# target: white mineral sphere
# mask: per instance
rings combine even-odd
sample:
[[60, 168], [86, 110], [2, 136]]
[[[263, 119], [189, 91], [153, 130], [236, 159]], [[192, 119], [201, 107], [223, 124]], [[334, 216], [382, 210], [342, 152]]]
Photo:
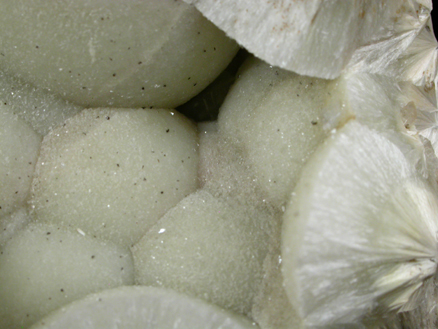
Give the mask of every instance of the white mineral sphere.
[[[386, 137], [406, 154], [406, 159], [416, 166], [420, 171], [425, 172], [428, 165], [425, 161], [425, 149], [417, 133], [412, 131], [409, 127], [411, 119], [417, 115], [416, 107], [420, 107], [423, 100], [419, 97], [415, 97], [393, 79], [383, 76], [373, 74], [361, 73], [359, 74], [346, 74], [341, 77], [339, 83], [339, 87], [344, 95], [344, 108], [349, 114], [349, 119], [354, 119], [371, 129]], [[414, 106], [405, 106], [407, 104]], [[431, 137], [431, 141], [435, 140]]]
[[208, 191], [200, 190], [184, 199], [153, 226], [132, 249], [134, 258], [137, 284], [169, 288], [209, 301], [224, 308], [244, 313], [250, 312], [253, 298], [261, 281], [261, 266], [268, 249], [268, 222], [272, 219], [262, 212], [251, 210], [251, 208], [227, 203], [224, 199], [214, 197]]
[[54, 223], [72, 230], [80, 229], [85, 233], [128, 246], [134, 243], [168, 210], [197, 188], [197, 136], [195, 126], [180, 114], [167, 110], [89, 109], [68, 120], [65, 125], [54, 130], [44, 138], [33, 184], [31, 204], [37, 221]]
[[408, 134], [402, 113], [403, 102], [408, 98], [393, 79], [367, 73], [345, 74], [335, 80], [327, 80], [302, 76], [271, 66], [255, 58], [250, 58], [241, 68], [238, 78], [221, 107], [218, 120], [219, 134], [228, 138], [247, 165], [254, 173], [254, 179], [263, 190], [267, 200], [278, 207], [285, 205], [300, 175], [302, 167], [321, 142], [333, 131], [343, 126], [348, 120], [355, 119], [370, 128], [384, 134], [405, 151], [410, 153], [411, 161], [423, 166], [422, 161], [424, 149], [418, 137], [413, 134]]
[[42, 139], [28, 124], [12, 112], [11, 108], [3, 103], [0, 103], [0, 218], [6, 215], [10, 215], [16, 209], [24, 205], [28, 197], [36, 162]]
[[237, 81], [230, 91], [224, 103], [221, 108], [218, 121], [220, 134], [227, 137], [241, 150], [249, 165], [254, 171], [258, 183], [264, 188], [266, 197], [278, 207], [286, 203], [301, 170], [302, 166], [318, 145], [324, 140], [331, 129], [336, 127], [340, 116], [342, 99], [336, 89], [338, 82], [305, 77], [273, 67], [255, 58], [251, 58], [242, 67]]
[[63, 305], [94, 292], [123, 285], [133, 284], [134, 277], [132, 257], [128, 249], [120, 247], [108, 242], [103, 242], [89, 236], [84, 236], [78, 232], [71, 232], [62, 230], [57, 226], [31, 223], [0, 250], [0, 327], [10, 329], [26, 327], [45, 315]]
[[85, 107], [140, 107], [173, 108], [194, 96], [212, 81], [227, 65], [238, 49], [238, 45], [200, 14], [195, 8], [178, 0], [116, 1], [88, 0], [72, 1], [66, 0], [50, 2], [39, 0], [21, 0], [17, 1], [1, 0], [0, 5], [0, 37], [2, 44], [0, 59], [0, 69], [12, 75], [16, 75], [40, 88], [45, 88]]
[[223, 310], [216, 306], [169, 290], [150, 287], [133, 286], [116, 288], [90, 295], [63, 308], [42, 319], [33, 325], [31, 329], [75, 329], [118, 328], [143, 329], [257, 329], [258, 327], [243, 317]]
[[426, 182], [400, 148], [386, 137], [352, 120], [334, 134], [316, 151], [305, 167], [283, 218], [282, 247], [282, 267], [285, 289], [291, 303], [308, 326], [336, 326], [357, 322], [374, 309], [381, 314], [390, 311], [408, 311], [417, 308], [423, 298], [435, 298], [424, 294], [425, 281], [436, 276], [438, 213], [437, 187]]

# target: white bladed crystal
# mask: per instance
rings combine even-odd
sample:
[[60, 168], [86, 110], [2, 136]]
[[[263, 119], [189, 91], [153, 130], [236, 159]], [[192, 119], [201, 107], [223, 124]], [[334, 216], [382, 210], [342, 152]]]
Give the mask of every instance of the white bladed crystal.
[[194, 4], [204, 15], [239, 43], [260, 58], [273, 65], [307, 75], [323, 78], [336, 78], [345, 67], [353, 66], [361, 71], [380, 70], [396, 60], [411, 43], [429, 18], [432, 5], [430, 0], [417, 1], [413, 0], [394, 0], [381, 3], [376, 1], [312, 0], [308, 1], [224, 0], [184, 0], [188, 3]]
[[395, 310], [406, 311], [418, 306], [417, 300], [424, 282], [436, 273], [437, 261], [438, 202], [436, 188], [423, 180], [397, 146], [381, 135], [352, 120], [330, 138], [314, 155], [307, 165], [284, 216], [284, 225], [282, 238], [283, 274], [286, 291], [291, 302], [307, 325], [336, 325], [356, 322], [378, 305], [380, 312]]

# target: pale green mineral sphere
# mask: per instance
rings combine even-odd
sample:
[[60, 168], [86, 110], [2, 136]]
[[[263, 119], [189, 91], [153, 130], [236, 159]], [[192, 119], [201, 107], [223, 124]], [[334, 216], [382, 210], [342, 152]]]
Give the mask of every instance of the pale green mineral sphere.
[[238, 45], [206, 19], [193, 7], [181, 1], [166, 0], [128, 1], [65, 0], [48, 2], [40, 0], [24, 1], [0, 0], [0, 35], [1, 43], [0, 70], [20, 77], [38, 87], [45, 88], [71, 101], [86, 107], [144, 107], [173, 108], [185, 102], [202, 90], [225, 68], [238, 49]]

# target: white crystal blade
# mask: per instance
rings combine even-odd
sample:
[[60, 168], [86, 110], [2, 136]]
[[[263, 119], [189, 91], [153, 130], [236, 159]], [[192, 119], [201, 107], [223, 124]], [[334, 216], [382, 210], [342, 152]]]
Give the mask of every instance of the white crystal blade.
[[287, 293], [293, 305], [297, 308], [308, 325], [323, 325], [355, 322], [376, 306], [381, 310], [401, 309], [415, 294], [425, 280], [436, 272], [438, 214], [438, 203], [435, 190], [420, 178], [399, 148], [384, 137], [353, 121], [332, 136], [308, 163], [284, 217], [284, 229], [282, 237], [283, 272]]
[[341, 71], [348, 66], [353, 66], [361, 71], [385, 67], [398, 58], [416, 36], [429, 17], [432, 6], [431, 1], [399, 0], [388, 1], [383, 5], [373, 1], [313, 0], [309, 1], [221, 0], [184, 0], [188, 3], [194, 4], [204, 15], [240, 44], [258, 57], [273, 65], [305, 75], [323, 78], [334, 78], [340, 75]]

